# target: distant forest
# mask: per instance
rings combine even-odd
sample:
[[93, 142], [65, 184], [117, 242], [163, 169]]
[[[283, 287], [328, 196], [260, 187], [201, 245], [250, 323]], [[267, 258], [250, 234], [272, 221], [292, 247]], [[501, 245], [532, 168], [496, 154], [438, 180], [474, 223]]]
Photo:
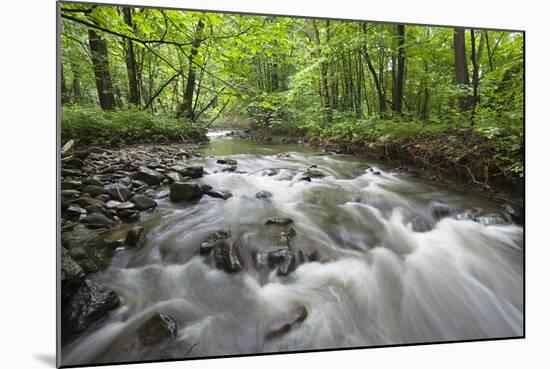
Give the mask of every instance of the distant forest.
[[[190, 135], [195, 128], [224, 124], [247, 124], [254, 128], [287, 134], [300, 134], [323, 143], [391, 143], [442, 134], [457, 137], [457, 150], [472, 140], [464, 134], [478, 136], [486, 153], [483, 164], [472, 162], [474, 174], [490, 172], [489, 176], [521, 179], [523, 175], [523, 36], [521, 32], [349, 21], [242, 15], [206, 12], [62, 3], [61, 8], [61, 96], [63, 107], [63, 133], [65, 137], [88, 136], [90, 142], [118, 138], [125, 143], [140, 139], [146, 131], [150, 140]], [[447, 156], [461, 165], [471, 165], [460, 160], [462, 152], [447, 152]], [[450, 133], [449, 128], [461, 131]]]

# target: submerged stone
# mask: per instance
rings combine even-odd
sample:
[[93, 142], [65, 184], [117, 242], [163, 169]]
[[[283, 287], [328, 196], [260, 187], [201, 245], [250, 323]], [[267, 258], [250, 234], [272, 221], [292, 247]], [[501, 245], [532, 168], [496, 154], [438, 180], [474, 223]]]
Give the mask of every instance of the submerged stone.
[[274, 217], [276, 218], [271, 218], [266, 221], [265, 224], [266, 225], [288, 225], [294, 222], [293, 221], [291, 218], [279, 217]]
[[174, 319], [167, 315], [162, 313], [156, 313], [142, 324], [136, 331], [137, 339], [140, 346], [147, 347], [155, 346], [162, 343], [175, 338], [177, 335], [177, 324]]

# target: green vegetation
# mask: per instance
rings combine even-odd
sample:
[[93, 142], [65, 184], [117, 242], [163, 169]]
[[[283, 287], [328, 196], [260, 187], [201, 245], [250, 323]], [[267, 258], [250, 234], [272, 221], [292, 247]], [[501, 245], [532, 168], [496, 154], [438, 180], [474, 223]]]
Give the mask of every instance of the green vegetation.
[[204, 136], [203, 127], [191, 125], [174, 117], [163, 115], [154, 115], [131, 107], [116, 111], [104, 111], [96, 106], [64, 106], [62, 110], [62, 129], [61, 133], [63, 142], [73, 139], [78, 140], [80, 144], [88, 145], [120, 146], [125, 144], [187, 142], [200, 141]]
[[63, 137], [77, 138], [86, 143], [116, 144], [151, 141], [157, 142], [196, 138], [202, 128], [214, 125], [240, 125], [246, 121], [254, 129], [272, 134], [305, 136], [318, 144], [345, 146], [356, 153], [382, 148], [385, 156], [416, 163], [446, 173], [456, 173], [484, 186], [504, 181], [520, 187], [523, 176], [523, 34], [516, 32], [343, 21], [256, 16], [63, 3], [62, 8], [61, 66], [62, 70]]

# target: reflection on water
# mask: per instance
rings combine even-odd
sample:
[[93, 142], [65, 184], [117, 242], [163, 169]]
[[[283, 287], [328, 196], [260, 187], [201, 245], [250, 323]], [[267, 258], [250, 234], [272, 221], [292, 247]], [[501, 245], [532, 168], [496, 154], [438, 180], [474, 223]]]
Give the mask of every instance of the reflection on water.
[[[318, 151], [298, 145], [272, 145], [222, 137], [214, 138], [204, 152], [205, 157], [191, 160], [203, 166], [208, 174], [201, 181], [218, 190], [229, 191], [234, 195], [226, 201], [205, 196], [196, 204], [171, 203], [168, 199], [160, 200], [158, 208], [141, 221], [147, 232], [146, 246], [138, 250], [118, 250], [111, 266], [100, 278], [121, 296], [122, 306], [105, 321], [94, 327], [64, 349], [64, 363], [94, 363], [343, 347], [517, 336], [523, 335], [523, 228], [503, 221], [501, 206], [475, 195], [453, 193], [435, 184], [402, 176], [376, 164], [343, 155], [317, 155]], [[290, 241], [292, 249], [312, 256], [287, 275], [278, 275], [277, 271], [258, 267], [255, 257], [271, 249], [281, 235], [263, 223], [271, 217], [290, 217], [296, 234]], [[178, 324], [178, 339], [154, 350], [129, 350], [121, 342], [155, 311], [170, 315]], [[231, 239], [239, 241], [244, 262], [242, 272], [230, 274], [215, 268], [198, 254], [199, 244], [218, 229], [231, 229]], [[215, 160], [221, 157], [237, 159], [237, 172], [222, 172]], [[327, 176], [302, 181], [305, 171], [312, 166]], [[269, 335], [275, 325], [287, 321], [294, 322], [282, 334]], [[262, 200], [255, 196], [260, 191], [269, 191], [273, 196]], [[295, 321], [292, 317], [304, 308], [308, 315]], [[474, 208], [480, 208], [476, 222], [468, 214]]]

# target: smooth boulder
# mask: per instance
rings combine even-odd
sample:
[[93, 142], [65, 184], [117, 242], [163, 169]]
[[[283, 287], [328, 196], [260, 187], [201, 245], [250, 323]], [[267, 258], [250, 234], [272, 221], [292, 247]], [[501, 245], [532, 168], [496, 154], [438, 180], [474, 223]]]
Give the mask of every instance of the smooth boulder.
[[130, 201], [135, 204], [135, 207], [139, 210], [147, 210], [153, 208], [157, 206], [157, 202], [154, 200], [146, 196], [137, 194], [139, 195], [134, 195]]
[[192, 201], [197, 200], [201, 198], [203, 194], [202, 188], [198, 184], [194, 183], [184, 182], [173, 182], [170, 187], [170, 199], [173, 201]]
[[124, 243], [126, 246], [133, 247], [138, 247], [136, 248], [142, 247], [146, 240], [146, 237], [145, 232], [143, 227], [139, 226], [133, 226], [128, 232], [125, 239]]
[[133, 193], [132, 191], [125, 186], [121, 184], [115, 183], [111, 184], [109, 184], [104, 187], [107, 194], [113, 199], [117, 201], [124, 202], [128, 200], [132, 197]]
[[162, 181], [165, 177], [163, 174], [153, 169], [152, 169], [145, 167], [140, 167], [136, 175], [136, 179], [141, 181], [147, 184], [147, 185], [154, 186], [160, 185]]
[[120, 299], [116, 293], [103, 285], [90, 279], [85, 279], [83, 283], [74, 294], [69, 302], [62, 306], [65, 323], [63, 326], [64, 335], [75, 333], [83, 333], [89, 326], [105, 317], [109, 311], [117, 308], [120, 304]]
[[175, 338], [177, 335], [177, 324], [174, 319], [167, 315], [162, 313], [156, 313], [142, 324], [136, 331], [137, 339], [140, 346], [147, 347], [155, 346], [162, 343]]
[[95, 212], [97, 213], [92, 213], [87, 215], [81, 222], [91, 228], [103, 228], [110, 227], [116, 224], [114, 221], [102, 213], [99, 213]]

